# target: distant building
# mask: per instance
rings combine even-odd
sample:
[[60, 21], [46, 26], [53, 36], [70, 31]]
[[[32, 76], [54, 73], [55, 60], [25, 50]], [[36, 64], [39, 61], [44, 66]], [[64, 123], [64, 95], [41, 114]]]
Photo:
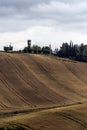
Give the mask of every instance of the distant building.
[[13, 51], [13, 46], [9, 45], [10, 46], [4, 46], [4, 50], [5, 52], [9, 52]]

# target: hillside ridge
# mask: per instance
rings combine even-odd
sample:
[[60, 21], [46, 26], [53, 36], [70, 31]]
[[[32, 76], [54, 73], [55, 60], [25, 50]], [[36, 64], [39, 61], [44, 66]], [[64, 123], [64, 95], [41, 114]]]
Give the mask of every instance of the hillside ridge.
[[59, 105], [70, 104], [78, 102], [83, 102], [87, 100], [87, 93], [86, 95], [87, 89], [87, 63], [76, 62], [64, 60], [61, 60], [55, 57], [41, 55], [25, 54], [18, 54], [4, 53], [0, 53], [0, 109], [14, 109], [23, 107], [24, 108], [28, 107], [31, 108], [46, 106], [52, 106]]

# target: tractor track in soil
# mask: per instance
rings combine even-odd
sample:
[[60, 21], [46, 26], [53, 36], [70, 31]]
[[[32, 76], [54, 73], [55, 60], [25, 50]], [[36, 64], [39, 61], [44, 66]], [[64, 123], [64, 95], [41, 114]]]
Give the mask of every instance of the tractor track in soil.
[[70, 115], [63, 112], [59, 114], [61, 116], [65, 118], [74, 122], [87, 129], [87, 123], [75, 117], [73, 117]]

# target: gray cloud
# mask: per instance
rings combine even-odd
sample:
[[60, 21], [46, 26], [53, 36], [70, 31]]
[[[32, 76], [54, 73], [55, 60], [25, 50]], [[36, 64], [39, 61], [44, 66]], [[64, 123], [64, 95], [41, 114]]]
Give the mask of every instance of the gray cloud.
[[69, 29], [73, 30], [74, 29], [78, 31], [79, 30], [83, 32], [83, 31], [85, 32], [86, 31], [87, 32], [86, 28], [87, 26], [87, 1], [85, 0], [72, 0], [74, 1], [68, 0], [31, 0], [3, 0], [1, 1], [0, 2], [0, 31], [4, 32], [5, 31], [20, 31], [25, 29], [31, 26], [35, 26], [39, 25], [44, 26], [54, 26], [59, 27], [60, 25], [62, 29]]

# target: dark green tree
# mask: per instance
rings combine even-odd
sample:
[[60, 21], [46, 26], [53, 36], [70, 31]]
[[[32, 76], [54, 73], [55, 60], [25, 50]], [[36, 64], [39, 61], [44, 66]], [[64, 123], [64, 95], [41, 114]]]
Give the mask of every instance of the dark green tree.
[[42, 47], [42, 53], [45, 54], [50, 54], [50, 51], [52, 54], [52, 50], [50, 50], [50, 47], [46, 46], [44, 47]]
[[32, 48], [32, 52], [36, 54], [40, 54], [42, 50], [40, 46], [36, 45], [33, 45]]

